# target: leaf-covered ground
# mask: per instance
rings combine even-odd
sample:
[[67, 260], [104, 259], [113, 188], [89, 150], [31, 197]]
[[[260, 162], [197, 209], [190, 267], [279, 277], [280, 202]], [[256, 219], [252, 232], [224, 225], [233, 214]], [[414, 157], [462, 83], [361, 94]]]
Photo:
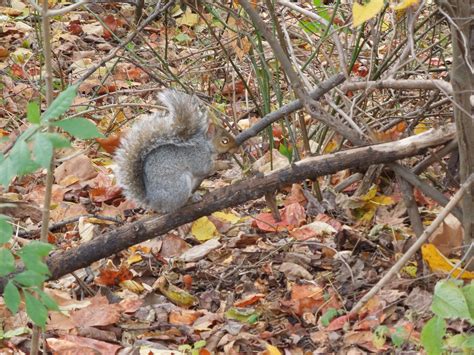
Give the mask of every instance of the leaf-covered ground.
[[[48, 282], [44, 289], [58, 302], [63, 312], [52, 312], [44, 335], [47, 349], [54, 353], [106, 354], [147, 353], [251, 353], [274, 354], [333, 353], [356, 354], [368, 352], [420, 351], [420, 331], [429, 318], [433, 287], [439, 277], [427, 268], [417, 274], [415, 259], [355, 316], [346, 315], [364, 293], [381, 278], [414, 240], [400, 190], [391, 172], [382, 172], [366, 192], [356, 195], [360, 180], [340, 190], [333, 188], [357, 171], [344, 171], [318, 180], [323, 200], [316, 199], [317, 186], [313, 180], [291, 186], [275, 195], [282, 221], [276, 222], [264, 199], [212, 214], [55, 281]], [[73, 148], [58, 152], [53, 189], [50, 241], [60, 250], [66, 250], [148, 214], [123, 197], [114, 180], [112, 154], [122, 133], [139, 115], [159, 108], [155, 93], [166, 85], [198, 92], [212, 104], [211, 109], [225, 115], [235, 131], [250, 127], [260, 115], [278, 108], [281, 95], [285, 102], [291, 101], [290, 87], [279, 75], [278, 65], [265, 42], [261, 47], [246, 19], [228, 14], [220, 3], [209, 6], [174, 8], [169, 15], [158, 17], [116, 55], [81, 84], [69, 117], [85, 117], [96, 123], [107, 138], [91, 142], [76, 141]], [[1, 145], [3, 151], [26, 126], [25, 114], [28, 101], [41, 100], [41, 43], [38, 38], [38, 18], [24, 2], [16, 0], [8, 7], [0, 7], [0, 62], [1, 78], [0, 134], [9, 139]], [[51, 19], [54, 83], [58, 92], [87, 72], [134, 31], [134, 8], [124, 4], [108, 4], [75, 11]], [[15, 243], [22, 246], [38, 236], [45, 188], [43, 171], [14, 180], [7, 192], [3, 190], [0, 200], [18, 206], [1, 208], [1, 212], [13, 217], [17, 230]], [[236, 158], [244, 167], [266, 172], [289, 164], [290, 149], [304, 150], [301, 136], [292, 137], [283, 123], [274, 126], [271, 145], [267, 136], [253, 138]], [[393, 140], [405, 135], [405, 124], [394, 124], [394, 116], [401, 117], [425, 106], [430, 97], [400, 95], [395, 101], [389, 92], [378, 92], [364, 99], [368, 116], [376, 114], [382, 124], [370, 122], [381, 140]], [[31, 325], [24, 310], [13, 316], [0, 301], [2, 354], [28, 352]], [[443, 273], [452, 270], [437, 249], [448, 255], [462, 244], [459, 222], [450, 216], [435, 236], [432, 248], [425, 248], [423, 258]], [[305, 32], [295, 16], [280, 16], [294, 44], [295, 56], [304, 61], [310, 57], [316, 45], [304, 36], [322, 37], [316, 25], [315, 33]], [[326, 71], [338, 72], [337, 55], [325, 41], [310, 67], [312, 75], [324, 80]], [[233, 168], [210, 178], [201, 187], [202, 193], [247, 177], [246, 170], [234, 162]], [[276, 78], [280, 92], [255, 108], [246, 88], [263, 96], [264, 70]], [[310, 141], [312, 151], [331, 152], [340, 147], [340, 136], [328, 137], [307, 117], [301, 117], [311, 130], [316, 126], [320, 142]], [[416, 201], [427, 225], [436, 216], [439, 206], [415, 190]], [[360, 79], [368, 74], [370, 50], [362, 51], [350, 75]], [[447, 75], [442, 56], [431, 53], [423, 58], [439, 70], [433, 72], [437, 79]], [[392, 33], [394, 42], [382, 35], [379, 50], [388, 57], [403, 39]], [[427, 173], [432, 180], [442, 180], [445, 173], [443, 162], [437, 162]], [[428, 117], [441, 119], [449, 114], [449, 108], [432, 108]], [[449, 324], [452, 334], [467, 328], [466, 324], [454, 321]], [[252, 70], [252, 60], [265, 59], [259, 74]], [[344, 24], [343, 12], [335, 15]], [[345, 32], [351, 41], [356, 34]]]

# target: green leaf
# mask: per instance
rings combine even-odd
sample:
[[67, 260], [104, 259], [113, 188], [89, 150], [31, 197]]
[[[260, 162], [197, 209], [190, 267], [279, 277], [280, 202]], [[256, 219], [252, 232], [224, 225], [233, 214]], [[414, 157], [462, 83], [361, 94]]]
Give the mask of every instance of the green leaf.
[[43, 303], [47, 308], [47, 309], [55, 311], [59, 311], [59, 308], [57, 304], [54, 299], [53, 299], [46, 293], [42, 290], [38, 288], [34, 290], [39, 294], [40, 298]]
[[17, 274], [14, 278], [14, 280], [22, 285], [27, 287], [36, 286], [41, 286], [43, 283], [47, 278], [48, 277], [43, 274], [41, 274], [32, 270], [27, 270]]
[[52, 124], [61, 128], [73, 136], [77, 138], [84, 139], [88, 139], [92, 138], [103, 137], [103, 135], [99, 132], [97, 128], [93, 123], [88, 120], [84, 118], [71, 118], [73, 119], [68, 119], [52, 123]]
[[281, 143], [280, 142], [279, 151], [280, 153], [286, 157], [291, 163], [292, 157], [292, 152], [291, 148], [288, 148], [285, 144]]
[[0, 248], [0, 276], [5, 276], [14, 271], [15, 271], [15, 260], [13, 255], [9, 249], [5, 248]]
[[17, 313], [21, 301], [21, 297], [19, 291], [12, 281], [10, 280], [5, 287], [4, 291], [3, 296], [5, 303], [8, 308], [13, 314]]
[[375, 329], [373, 336], [373, 340], [372, 341], [376, 348], [380, 349], [384, 346], [386, 342], [386, 337], [388, 333], [389, 335], [389, 330], [387, 326], [381, 325]]
[[195, 349], [199, 349], [204, 348], [207, 344], [206, 340], [200, 340], [198, 341], [193, 344], [193, 348]]
[[33, 101], [28, 103], [27, 108], [27, 120], [31, 123], [35, 124], [39, 124], [40, 122], [40, 115], [41, 117], [40, 111], [40, 107], [38, 103], [39, 102]]
[[65, 91], [61, 92], [55, 100], [51, 104], [43, 114], [42, 120], [47, 122], [48, 121], [57, 118], [68, 110], [72, 104], [75, 97], [77, 89], [77, 85], [73, 85], [68, 87]]
[[5, 186], [3, 187], [8, 187], [11, 181], [16, 175], [16, 168], [12, 161], [10, 157], [7, 157], [5, 160], [0, 163], [0, 185]]
[[391, 339], [393, 343], [396, 347], [400, 347], [409, 339], [409, 335], [410, 335], [404, 327], [397, 327], [395, 331], [391, 336]]
[[36, 256], [29, 255], [25, 257], [25, 256], [22, 255], [21, 257], [24, 263], [27, 270], [32, 270], [40, 274], [45, 275], [50, 275], [50, 272], [48, 267], [46, 263], [40, 258]]
[[181, 344], [183, 345], [179, 345], [178, 350], [181, 351], [191, 350], [192, 349], [191, 345], [187, 344]]
[[9, 157], [17, 174], [21, 176], [22, 175], [30, 173], [38, 169], [39, 165], [31, 159], [31, 153], [29, 149], [28, 144], [23, 140], [18, 140], [12, 149], [11, 153]]
[[443, 338], [446, 332], [446, 325], [445, 320], [437, 316], [435, 316], [425, 324], [421, 333], [421, 342], [424, 348], [428, 355], [435, 355], [442, 354]]
[[53, 155], [53, 145], [46, 134], [40, 133], [36, 133], [34, 140], [34, 147], [33, 149], [35, 160], [39, 165], [45, 168], [50, 168], [51, 162]]
[[26, 310], [27, 314], [36, 325], [42, 328], [45, 328], [48, 312], [46, 308], [41, 301], [32, 295], [29, 291], [25, 290], [24, 293], [26, 306]]
[[10, 330], [4, 333], [3, 337], [8, 339], [11, 338], [22, 335], [27, 334], [31, 334], [31, 330], [27, 327], [17, 327], [17, 328]]
[[453, 318], [470, 319], [470, 313], [464, 294], [454, 281], [448, 280], [442, 280], [437, 283], [435, 287], [432, 306], [431, 307], [432, 311], [441, 318]]
[[13, 233], [13, 228], [11, 224], [9, 222], [7, 217], [3, 215], [0, 215], [0, 244], [2, 244], [7, 243], [10, 239]]
[[178, 42], [189, 42], [191, 41], [191, 37], [187, 34], [185, 33], [181, 33], [177, 35], [173, 38]]
[[321, 316], [320, 321], [321, 319], [321, 324], [325, 327], [327, 327], [331, 321], [333, 319], [338, 315], [338, 311], [334, 308], [330, 308]]
[[473, 336], [472, 334], [468, 336], [466, 340], [463, 344], [463, 347], [467, 349], [474, 349], [474, 334]]
[[38, 273], [46, 275], [50, 275], [49, 269], [47, 265], [43, 260], [49, 253], [54, 247], [50, 244], [37, 241], [34, 241], [22, 248], [18, 253], [25, 265], [28, 270], [32, 270]]
[[447, 337], [446, 342], [446, 343], [449, 348], [458, 349], [462, 349], [464, 344], [465, 343], [467, 338], [466, 335], [462, 334], [458, 334], [451, 336]]
[[66, 148], [71, 146], [70, 140], [66, 137], [60, 134], [56, 133], [42, 133], [47, 136], [47, 137], [53, 145], [54, 148]]
[[462, 290], [464, 296], [469, 310], [471, 323], [474, 323], [474, 282], [471, 282], [471, 283], [463, 287]]
[[393, 345], [394, 345], [398, 348], [400, 347], [409, 339], [410, 335], [407, 330], [403, 327], [398, 327], [394, 329], [396, 330], [395, 331], [391, 336]]
[[253, 324], [254, 323], [258, 320], [259, 314], [252, 309], [244, 309], [233, 307], [229, 308], [225, 313], [225, 317], [228, 319], [236, 320], [240, 322], [245, 322], [249, 324]]
[[36, 255], [40, 257], [44, 257], [48, 256], [51, 251], [55, 248], [51, 244], [38, 241], [33, 241], [21, 248], [21, 252], [25, 254], [32, 254]]

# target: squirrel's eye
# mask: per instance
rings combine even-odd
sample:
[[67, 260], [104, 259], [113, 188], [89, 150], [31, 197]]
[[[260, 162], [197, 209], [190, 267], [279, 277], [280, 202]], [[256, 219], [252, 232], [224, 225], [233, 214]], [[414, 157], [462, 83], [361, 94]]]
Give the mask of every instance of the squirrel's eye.
[[221, 140], [222, 144], [228, 144], [229, 142], [230, 141], [226, 138], [224, 138]]

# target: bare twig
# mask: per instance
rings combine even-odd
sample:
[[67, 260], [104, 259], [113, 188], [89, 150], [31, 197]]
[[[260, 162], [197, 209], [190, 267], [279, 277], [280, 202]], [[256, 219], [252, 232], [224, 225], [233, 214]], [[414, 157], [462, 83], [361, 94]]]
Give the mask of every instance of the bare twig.
[[418, 79], [414, 80], [390, 79], [386, 79], [384, 80], [376, 81], [354, 82], [348, 82], [341, 86], [341, 90], [345, 92], [349, 91], [362, 90], [387, 89], [408, 90], [438, 90], [441, 86], [443, 89], [443, 91], [452, 95], [452, 88], [451, 84], [443, 80], [424, 80]]

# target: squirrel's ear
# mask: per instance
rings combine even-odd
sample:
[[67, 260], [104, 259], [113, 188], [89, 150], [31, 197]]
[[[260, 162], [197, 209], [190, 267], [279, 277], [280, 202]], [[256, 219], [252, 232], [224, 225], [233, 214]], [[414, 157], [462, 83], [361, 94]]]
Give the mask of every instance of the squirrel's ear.
[[215, 124], [213, 123], [209, 123], [206, 133], [208, 137], [212, 137], [216, 134], [216, 130], [217, 128]]

